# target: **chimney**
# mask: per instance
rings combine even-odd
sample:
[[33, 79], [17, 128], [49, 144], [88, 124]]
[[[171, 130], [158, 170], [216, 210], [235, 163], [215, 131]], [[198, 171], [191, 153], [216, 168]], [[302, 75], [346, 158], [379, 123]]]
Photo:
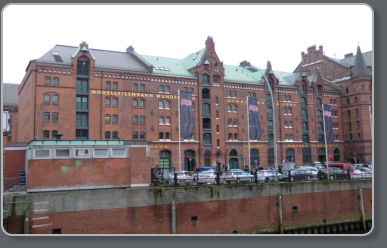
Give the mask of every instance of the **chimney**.
[[208, 36], [206, 41], [205, 44], [207, 49], [210, 50], [215, 50], [215, 44], [213, 40], [212, 36]]
[[353, 57], [353, 53], [349, 53], [344, 55], [346, 59], [347, 58]]
[[241, 62], [240, 61], [240, 66], [243, 67], [250, 66], [251, 65], [249, 61], [245, 60]]
[[128, 53], [134, 52], [134, 46], [133, 48], [131, 44], [126, 50], [127, 54]]

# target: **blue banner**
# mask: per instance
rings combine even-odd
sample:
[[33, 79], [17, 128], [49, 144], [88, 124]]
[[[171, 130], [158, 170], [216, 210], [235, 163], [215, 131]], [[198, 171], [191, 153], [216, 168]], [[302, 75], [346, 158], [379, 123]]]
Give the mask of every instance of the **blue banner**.
[[327, 105], [324, 104], [324, 108], [323, 111], [325, 123], [325, 128], [326, 142], [333, 142], [334, 140], [333, 126], [332, 117], [332, 110], [331, 106]]
[[181, 138], [187, 139], [191, 137], [194, 127], [193, 107], [192, 96], [192, 92], [180, 91], [180, 111], [181, 131]]
[[261, 130], [259, 120], [259, 110], [257, 104], [257, 99], [252, 98], [248, 98], [249, 122], [249, 128], [250, 136], [250, 140], [256, 140], [260, 139], [261, 135]]

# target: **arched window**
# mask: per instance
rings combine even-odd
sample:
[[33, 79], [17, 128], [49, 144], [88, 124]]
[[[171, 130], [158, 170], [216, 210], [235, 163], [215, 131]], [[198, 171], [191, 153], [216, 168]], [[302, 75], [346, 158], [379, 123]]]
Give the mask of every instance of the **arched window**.
[[133, 138], [134, 140], [138, 139], [138, 132], [133, 132]]
[[308, 134], [303, 134], [303, 141], [302, 139], [303, 144], [309, 144], [309, 141]]
[[170, 117], [168, 116], [166, 117], [165, 118], [165, 123], [166, 125], [170, 125]]
[[308, 131], [308, 126], [307, 122], [302, 122], [302, 131]]
[[113, 133], [112, 131], [112, 139], [118, 139], [118, 132], [114, 131]]
[[291, 96], [289, 94], [288, 96], [287, 99], [288, 97], [288, 102], [291, 102]]
[[289, 108], [288, 111], [288, 115], [292, 115], [291, 110], [291, 108]]
[[229, 152], [229, 156], [238, 156], [238, 154], [236, 150], [234, 149], [233, 149]]
[[159, 118], [159, 125], [164, 125], [164, 118], [165, 117], [161, 116]]
[[159, 101], [159, 109], [163, 109], [164, 108], [164, 104], [163, 101]]
[[118, 88], [118, 82], [113, 82], [113, 89], [117, 90]]
[[50, 113], [49, 112], [45, 112], [44, 115], [44, 122], [49, 122], [50, 120]]
[[236, 126], [237, 126], [237, 119], [233, 119], [233, 125]]
[[204, 154], [204, 166], [206, 167], [210, 167], [211, 165], [210, 161], [211, 159], [211, 153], [208, 151], [207, 150]]
[[269, 144], [274, 144], [274, 135], [273, 134], [269, 134], [268, 136], [268, 140]]
[[205, 85], [209, 85], [210, 84], [209, 75], [205, 74], [203, 74], [202, 77], [202, 84]]
[[356, 117], [359, 117], [359, 111], [360, 110], [356, 109]]
[[167, 101], [165, 103], [165, 109], [170, 109], [170, 103], [171, 102]]
[[211, 113], [210, 110], [210, 104], [206, 103], [203, 103], [202, 108], [203, 106], [203, 114], [210, 114]]
[[274, 148], [269, 148], [268, 151], [268, 163], [269, 165], [273, 165], [274, 163], [275, 158], [274, 155]]
[[111, 99], [109, 98], [105, 98], [105, 105], [106, 107], [110, 107], [111, 105]]
[[170, 167], [170, 163], [171, 153], [169, 151], [163, 150], [164, 151], [160, 151], [159, 163], [160, 167], [161, 168], [165, 169], [169, 169]]
[[110, 138], [110, 133], [111, 132], [107, 131], [105, 133], [105, 139], [110, 139], [111, 137]]
[[321, 86], [317, 86], [316, 95], [319, 95], [317, 96], [321, 95]]
[[322, 107], [321, 100], [320, 98], [316, 98], [316, 107], [320, 107], [318, 108]]
[[140, 118], [140, 124], [144, 124], [145, 122], [145, 116], [141, 115]]
[[302, 111], [301, 114], [301, 118], [303, 119], [307, 119], [307, 110], [305, 109], [300, 110]]
[[295, 162], [295, 160], [294, 149], [290, 148], [289, 148], [287, 149], [286, 150], [286, 160], [288, 160], [288, 162]]
[[273, 121], [272, 120], [268, 120], [268, 131], [273, 131]]
[[336, 105], [337, 105], [337, 100], [335, 99], [333, 104]]
[[[333, 152], [333, 161], [340, 161], [341, 154], [340, 153], [339, 149], [337, 148], [335, 148]], [[338, 138], [337, 139], [338, 141]]]
[[49, 104], [50, 104], [50, 95], [46, 94], [48, 95], [44, 95], [44, 103]]
[[106, 114], [105, 117], [105, 122], [106, 124], [110, 124], [111, 122], [111, 118], [110, 114]]
[[165, 93], [170, 93], [170, 86], [165, 86]]
[[210, 90], [206, 88], [202, 89], [202, 99], [210, 99]]
[[159, 93], [163, 93], [164, 91], [164, 86], [160, 85], [159, 86]]
[[145, 91], [145, 85], [143, 84], [140, 85], [140, 90], [141, 92]]
[[323, 131], [323, 123], [322, 122], [318, 122], [317, 125], [317, 130], [319, 131]]
[[361, 91], [364, 91], [365, 90], [365, 86], [363, 84], [361, 87]]
[[304, 89], [306, 89], [304, 84], [301, 84], [301, 94], [305, 94], [306, 92], [306, 90]]
[[232, 119], [228, 119], [228, 126], [232, 126]]
[[319, 144], [323, 144], [324, 142], [324, 136], [321, 134], [319, 134], [318, 137], [318, 142]]
[[50, 131], [48, 130], [44, 130], [43, 133], [43, 139], [49, 139]]
[[[145, 106], [145, 100], [140, 99], [142, 100], [138, 101], [140, 102], [140, 108], [144, 108]], [[113, 98], [113, 104], [114, 102], [115, 98], [114, 100]], [[117, 103], [117, 100], [116, 101]], [[114, 104], [113, 105], [114, 107]], [[117, 105], [116, 104], [116, 106], [117, 106]]]
[[133, 124], [138, 124], [138, 115], [137, 117], [136, 115], [132, 117], [132, 120]]
[[283, 97], [284, 101], [287, 101], [287, 98], [285, 94]]
[[[250, 152], [250, 165], [257, 165], [261, 164], [259, 162], [259, 150], [255, 149], [251, 149]], [[255, 162], [256, 161], [258, 162]]]
[[58, 77], [54, 77], [53, 80], [53, 85], [58, 86], [59, 84], [59, 78]]
[[52, 103], [54, 104], [58, 104], [58, 95], [53, 95], [52, 98]]
[[339, 129], [339, 127], [338, 123], [335, 123], [335, 128], [338, 129]]
[[333, 99], [330, 99], [330, 104], [333, 104]]
[[111, 89], [111, 82], [107, 81], [105, 84], [105, 89]]
[[356, 96], [355, 99], [355, 103], [358, 103], [358, 100]]
[[113, 125], [114, 124], [118, 123], [118, 115], [113, 115], [112, 120]]
[[287, 110], [288, 109], [284, 108], [284, 115], [287, 115]]
[[209, 133], [205, 133], [203, 136], [203, 144], [211, 144], [211, 134]]
[[45, 85], [51, 85], [51, 77], [45, 77]]
[[268, 107], [267, 110], [267, 116], [268, 118], [272, 118], [273, 116], [273, 111], [272, 107]]
[[134, 83], [133, 86], [133, 91], [138, 91], [138, 84]]
[[311, 163], [311, 150], [308, 148], [303, 148], [302, 150], [303, 158], [303, 162], [304, 164], [309, 163]]
[[138, 108], [138, 100], [134, 99], [133, 100], [133, 108]]
[[322, 111], [321, 110], [317, 110], [317, 119], [322, 119]]
[[56, 138], [56, 134], [58, 134], [58, 131], [57, 130], [53, 130], [52, 133], [52, 137], [51, 135], [52, 139], [55, 139]]
[[145, 132], [140, 132], [140, 139], [145, 139]]

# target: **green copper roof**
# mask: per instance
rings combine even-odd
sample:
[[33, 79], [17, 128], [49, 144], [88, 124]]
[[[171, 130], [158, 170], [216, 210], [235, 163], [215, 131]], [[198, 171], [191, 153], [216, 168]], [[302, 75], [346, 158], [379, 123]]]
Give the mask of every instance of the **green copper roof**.
[[[81, 50], [80, 45], [72, 56], [73, 59], [76, 55], [77, 55], [80, 50], [82, 51], [86, 52], [87, 50], [95, 61], [96, 59], [92, 53], [91, 50], [87, 49], [87, 47], [85, 46], [82, 47], [82, 50]], [[85, 42], [83, 41], [83, 43], [87, 43]]]
[[191, 73], [190, 73], [182, 61], [183, 60], [177, 59], [160, 57], [152, 56], [142, 55], [140, 56], [146, 60], [146, 61], [154, 66], [153, 70], [153, 74], [165, 75], [180, 76], [193, 78], [197, 78]]
[[243, 67], [239, 66], [223, 65], [223, 66], [225, 70], [225, 74], [224, 81], [227, 82], [235, 82], [246, 83], [263, 84], [264, 82], [262, 78], [262, 73], [265, 73], [265, 70], [258, 71], [256, 72], [252, 72], [249, 70]]
[[206, 48], [203, 48], [203, 49], [197, 52], [191, 54], [181, 60], [183, 62], [187, 69], [190, 69], [194, 67], [198, 64], [200, 65], [202, 58], [206, 51]]
[[83, 146], [88, 145], [124, 145], [123, 141], [103, 140], [87, 140], [83, 141], [79, 140], [72, 141], [66, 140], [34, 140], [29, 143], [29, 146], [60, 146], [79, 145]]
[[209, 61], [207, 59], [204, 63], [204, 65], [209, 65]]
[[82, 47], [81, 51], [88, 51], [88, 50], [85, 45], [84, 47], [83, 45], [83, 49]]

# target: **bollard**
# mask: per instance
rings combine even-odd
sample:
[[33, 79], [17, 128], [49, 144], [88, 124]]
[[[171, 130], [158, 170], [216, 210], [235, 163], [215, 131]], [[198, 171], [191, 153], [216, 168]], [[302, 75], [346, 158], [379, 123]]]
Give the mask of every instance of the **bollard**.
[[24, 222], [24, 234], [29, 234], [29, 211], [27, 210], [25, 211]]
[[278, 194], [277, 192], [278, 207], [279, 223], [279, 230], [280, 234], [281, 234], [285, 233], [283, 231], [283, 226], [282, 209], [282, 197], [279, 192]]
[[288, 174], [288, 179], [290, 183], [291, 181], [291, 171], [289, 169]]
[[220, 172], [217, 172], [216, 177], [217, 183], [215, 184], [220, 185]]
[[151, 183], [155, 182], [154, 181], [154, 175], [153, 174], [154, 168], [151, 168]]
[[364, 230], [366, 230], [366, 225], [365, 221], [364, 208], [363, 199], [362, 190], [359, 186], [359, 196], [360, 206], [361, 214], [361, 218], [363, 229]]
[[350, 180], [350, 170], [348, 168], [347, 173], [347, 179]]
[[258, 183], [257, 172], [257, 171], [256, 169], [254, 175], [255, 173], [255, 183]]
[[175, 167], [174, 170], [174, 185], [176, 188], [177, 184], [177, 175], [175, 171]]
[[175, 201], [172, 201], [171, 211], [173, 212], [171, 212], [172, 218], [172, 234], [176, 234], [176, 210]]
[[318, 175], [318, 179], [321, 180], [322, 180], [321, 171], [322, 170], [319, 170]]

